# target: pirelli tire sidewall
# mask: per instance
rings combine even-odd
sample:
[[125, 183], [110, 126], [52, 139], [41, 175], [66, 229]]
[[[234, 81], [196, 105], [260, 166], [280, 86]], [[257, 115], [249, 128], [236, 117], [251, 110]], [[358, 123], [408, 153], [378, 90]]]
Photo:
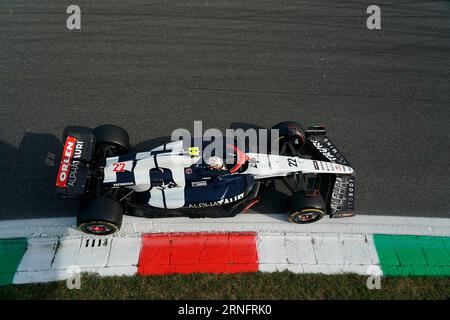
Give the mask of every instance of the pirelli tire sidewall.
[[107, 145], [111, 145], [115, 146], [120, 149], [120, 153], [126, 153], [130, 148], [129, 135], [126, 130], [118, 126], [112, 125], [103, 125], [96, 127], [93, 131], [96, 141], [96, 146]]
[[303, 224], [307, 223], [311, 223], [315, 222], [319, 220], [325, 215], [326, 211], [326, 203], [320, 195], [308, 196], [303, 192], [296, 192], [289, 200], [288, 205], [289, 221], [293, 223]]
[[[81, 204], [77, 219], [77, 226], [80, 231], [90, 234], [101, 235], [106, 235], [115, 233], [121, 228], [124, 210], [121, 204], [113, 199], [105, 198], [97, 198], [95, 199], [87, 199]], [[97, 232], [93, 229], [99, 230]]]

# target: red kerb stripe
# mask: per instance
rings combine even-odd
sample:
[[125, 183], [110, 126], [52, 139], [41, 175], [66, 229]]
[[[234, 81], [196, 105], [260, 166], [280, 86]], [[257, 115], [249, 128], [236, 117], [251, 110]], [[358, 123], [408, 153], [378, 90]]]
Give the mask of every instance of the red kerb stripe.
[[181, 273], [185, 274], [194, 273], [229, 273], [256, 272], [258, 269], [258, 260], [256, 240], [256, 233], [252, 232], [238, 233], [203, 233], [168, 233], [146, 234], [142, 236], [142, 246], [139, 259], [138, 268], [138, 274], [145, 275], [156, 275], [176, 273]]

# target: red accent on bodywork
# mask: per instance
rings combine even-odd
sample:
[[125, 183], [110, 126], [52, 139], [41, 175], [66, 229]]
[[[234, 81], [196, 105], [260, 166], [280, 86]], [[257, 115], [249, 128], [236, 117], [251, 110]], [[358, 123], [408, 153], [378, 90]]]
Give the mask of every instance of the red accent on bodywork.
[[148, 234], [142, 235], [142, 246], [139, 258], [138, 267], [138, 274], [143, 275], [159, 275], [177, 273], [185, 274], [196, 273], [231, 273], [254, 272], [258, 271], [258, 260], [256, 240], [256, 233], [252, 232], [236, 233], [210, 233], [203, 232], [199, 233], [168, 233]]
[[62, 188], [66, 187], [67, 182], [70, 170], [71, 162], [72, 158], [74, 154], [74, 151], [76, 140], [74, 137], [68, 136], [66, 139], [61, 158], [59, 169], [57, 175], [56, 183], [56, 187]]
[[242, 212], [245, 213], [252, 207], [258, 203], [259, 203], [261, 199], [259, 198], [260, 197], [256, 198], [249, 203], [243, 210]]
[[236, 152], [238, 159], [236, 165], [232, 168], [229, 170], [231, 174], [232, 173], [236, 172], [246, 161], [250, 160], [250, 157], [240, 150], [235, 146], [231, 144], [226, 145], [231, 148]]

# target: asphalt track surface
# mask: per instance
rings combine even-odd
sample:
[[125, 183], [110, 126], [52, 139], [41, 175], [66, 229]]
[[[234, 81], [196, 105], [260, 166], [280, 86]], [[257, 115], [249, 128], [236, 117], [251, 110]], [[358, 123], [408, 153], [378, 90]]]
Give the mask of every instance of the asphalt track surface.
[[[269, 127], [282, 120], [297, 120], [304, 124], [325, 124], [331, 136], [357, 171], [357, 214], [450, 217], [449, 143], [450, 89], [450, 5], [448, 1], [426, 1], [396, 0], [375, 2], [381, 7], [382, 29], [370, 31], [366, 29], [367, 1], [333, 1], [311, 0], [285, 1], [159, 1], [139, 0], [117, 1], [39, 1], [3, 0], [0, 7], [0, 179], [2, 187], [0, 199], [0, 219], [33, 218], [75, 215], [77, 205], [75, 201], [56, 200], [53, 191], [55, 171], [48, 153], [60, 156], [62, 130], [69, 125], [93, 127], [105, 123], [113, 123], [127, 128], [134, 144], [143, 142], [140, 147], [155, 145], [177, 128], [192, 129], [194, 120], [203, 120], [203, 127], [225, 129], [238, 122]], [[82, 28], [79, 32], [66, 29], [66, 7], [74, 3], [82, 8]]]

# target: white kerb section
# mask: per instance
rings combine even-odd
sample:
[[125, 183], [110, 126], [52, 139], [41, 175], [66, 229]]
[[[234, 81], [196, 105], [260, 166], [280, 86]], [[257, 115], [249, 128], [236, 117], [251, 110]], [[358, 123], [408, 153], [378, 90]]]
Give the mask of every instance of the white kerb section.
[[259, 260], [259, 270], [267, 272], [282, 271], [287, 270], [297, 273], [321, 273], [326, 274], [355, 273], [365, 275], [369, 272], [373, 272], [373, 268], [379, 267], [379, 262], [376, 250], [371, 236], [359, 235], [318, 234], [310, 235], [306, 234], [302, 235], [291, 233], [280, 234], [270, 233], [258, 233], [257, 240]]
[[28, 239], [28, 248], [19, 266], [14, 279], [14, 283], [48, 282], [67, 279], [70, 275], [69, 271], [74, 270], [80, 270], [80, 272], [90, 272], [97, 273], [103, 276], [114, 275], [134, 275], [137, 271], [137, 266], [141, 245], [141, 237], [81, 237], [80, 236], [55, 238], [35, 239]]

